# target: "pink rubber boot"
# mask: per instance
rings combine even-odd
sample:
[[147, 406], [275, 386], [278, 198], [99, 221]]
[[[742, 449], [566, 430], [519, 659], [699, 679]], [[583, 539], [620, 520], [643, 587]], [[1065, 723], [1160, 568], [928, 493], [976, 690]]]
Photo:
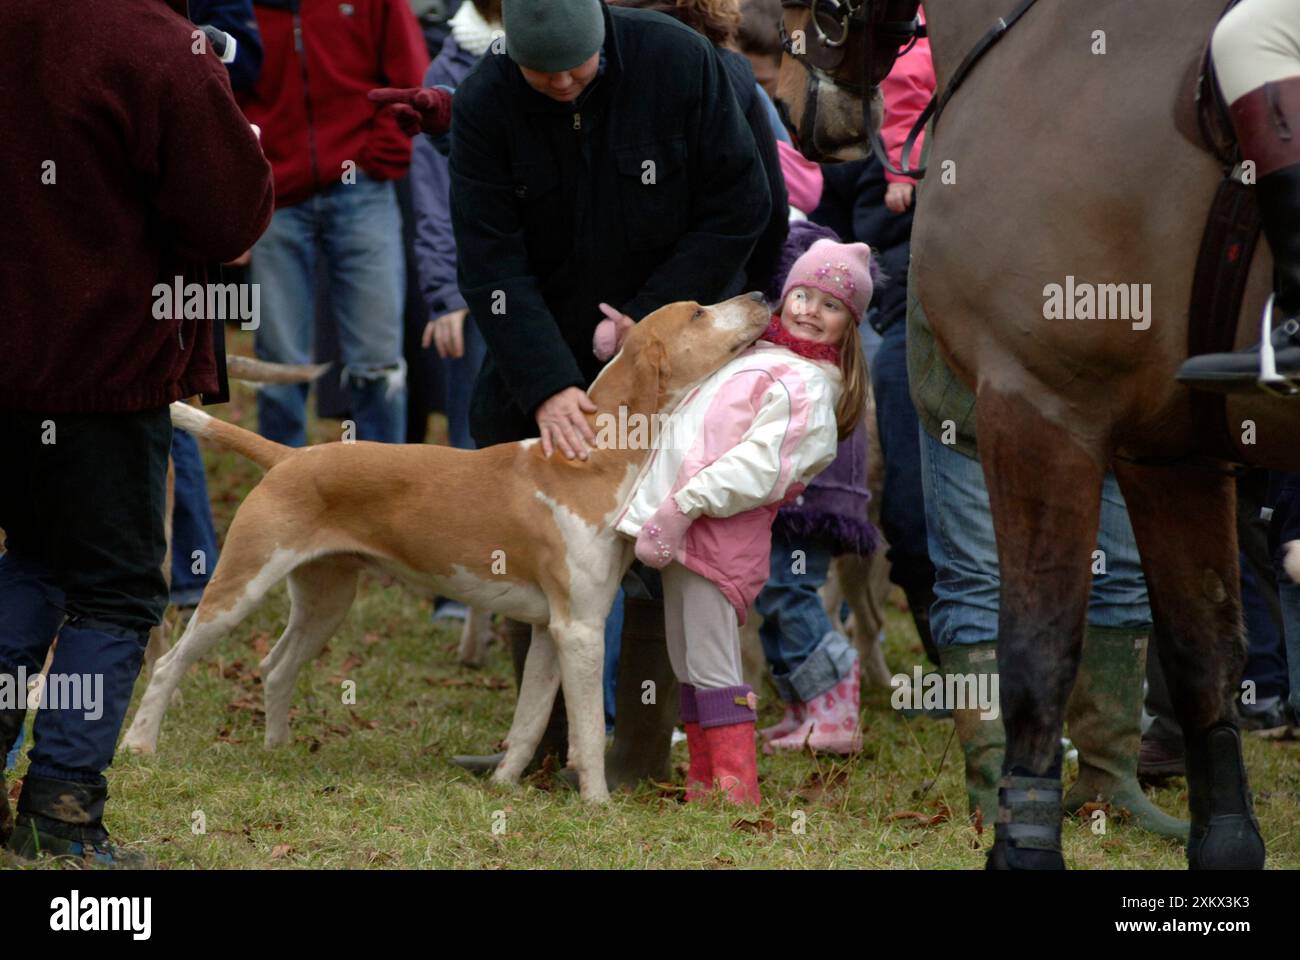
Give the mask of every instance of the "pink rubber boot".
[[784, 716], [781, 721], [774, 725], [759, 730], [759, 736], [765, 745], [769, 741], [787, 735], [800, 727], [805, 718], [805, 705], [797, 700], [785, 704]]
[[807, 703], [804, 723], [800, 727], [783, 737], [770, 741], [764, 748], [764, 752], [802, 750], [806, 747], [816, 752], [846, 755], [859, 752], [862, 747], [862, 736], [859, 719], [860, 689], [860, 666], [856, 659], [849, 675], [830, 689]]
[[712, 769], [707, 739], [699, 722], [695, 686], [680, 682], [680, 713], [686, 734], [689, 759], [685, 800], [691, 802], [700, 798], [712, 789]]
[[746, 685], [713, 689], [696, 689], [696, 701], [700, 722], [709, 750], [714, 784], [732, 802], [745, 805], [759, 806], [761, 799], [757, 779], [757, 755], [755, 737], [756, 720], [755, 699], [752, 689]]

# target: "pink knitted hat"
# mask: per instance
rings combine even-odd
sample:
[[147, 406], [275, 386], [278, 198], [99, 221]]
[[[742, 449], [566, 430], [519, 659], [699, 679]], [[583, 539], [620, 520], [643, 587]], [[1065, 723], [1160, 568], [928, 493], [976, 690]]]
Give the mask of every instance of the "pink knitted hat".
[[795, 263], [782, 289], [782, 307], [791, 289], [801, 286], [817, 289], [838, 299], [845, 304], [857, 323], [861, 321], [872, 298], [873, 286], [871, 275], [871, 248], [865, 243], [840, 244], [828, 239], [817, 240]]

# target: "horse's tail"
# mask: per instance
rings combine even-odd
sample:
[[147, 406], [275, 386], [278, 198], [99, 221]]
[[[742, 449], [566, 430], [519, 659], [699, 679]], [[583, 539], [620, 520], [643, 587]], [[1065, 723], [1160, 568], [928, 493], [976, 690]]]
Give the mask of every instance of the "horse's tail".
[[170, 416], [172, 424], [196, 436], [213, 441], [251, 460], [265, 469], [269, 469], [295, 451], [292, 448], [264, 438], [250, 431], [218, 419], [187, 403], [175, 402], [170, 405]]

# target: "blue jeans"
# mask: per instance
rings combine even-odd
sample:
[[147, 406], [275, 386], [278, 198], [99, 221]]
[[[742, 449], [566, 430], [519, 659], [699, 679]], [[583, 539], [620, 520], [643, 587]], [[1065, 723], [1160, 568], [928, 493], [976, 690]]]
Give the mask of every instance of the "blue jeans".
[[[773, 530], [770, 577], [756, 599], [755, 609], [764, 618], [758, 632], [778, 695], [786, 702], [809, 702], [833, 687], [851, 672], [858, 654], [846, 637], [835, 631], [824, 609], [818, 590], [826, 581], [832, 556], [829, 546], [816, 540], [792, 540], [778, 530]], [[794, 572], [794, 553], [802, 551], [802, 572]]]
[[881, 526], [889, 545], [890, 580], [907, 591], [925, 592], [936, 577], [927, 540], [927, 519], [921, 480], [920, 452], [917, 441], [919, 422], [910, 393], [907, 370], [905, 322], [894, 322], [883, 334], [871, 363], [871, 377], [876, 401], [879, 436], [885, 469], [881, 499]]
[[469, 428], [469, 411], [474, 385], [486, 352], [485, 342], [472, 316], [467, 315], [463, 327], [464, 352], [461, 358], [442, 358], [442, 366], [446, 384], [445, 407], [448, 424], [450, 445], [458, 449], [477, 449]]
[[[932, 437], [922, 427], [920, 431], [922, 471], [930, 553], [937, 569], [931, 624], [938, 647], [997, 641], [1000, 592], [1000, 575], [991, 511], [981, 463]], [[1094, 575], [1087, 622], [1102, 628], [1149, 629], [1151, 622], [1145, 582], [1126, 507], [1113, 474], [1108, 474], [1103, 485], [1098, 547], [1102, 556], [1094, 558]]]
[[173, 432], [172, 455], [175, 471], [175, 499], [173, 511], [172, 570], [171, 603], [179, 605], [196, 605], [210, 579], [218, 558], [217, 539], [209, 501], [203, 462], [197, 443], [191, 435], [178, 429]]
[[[323, 252], [328, 262], [330, 298], [338, 328], [343, 380], [356, 424], [355, 439], [402, 443], [406, 435], [406, 369], [402, 348], [402, 329], [406, 279], [400, 214], [393, 183], [373, 180], [358, 170], [356, 184], [336, 184], [298, 204], [276, 210], [270, 226], [251, 251], [250, 281], [259, 285], [261, 309], [255, 351], [264, 360], [295, 364], [311, 363], [317, 258]], [[305, 446], [307, 384], [264, 385], [257, 397], [259, 430], [265, 437], [293, 446]]]

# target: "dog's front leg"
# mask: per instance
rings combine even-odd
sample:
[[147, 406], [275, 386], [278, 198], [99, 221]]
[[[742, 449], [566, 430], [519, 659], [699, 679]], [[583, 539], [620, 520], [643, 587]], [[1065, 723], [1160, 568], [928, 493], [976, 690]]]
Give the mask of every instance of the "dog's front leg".
[[554, 642], [548, 630], [535, 624], [522, 678], [515, 713], [507, 739], [506, 755], [492, 776], [493, 782], [515, 784], [533, 755], [545, 730], [560, 683], [560, 671]]
[[569, 763], [578, 773], [581, 798], [589, 802], [605, 802], [609, 797], [605, 773], [605, 736], [602, 680], [603, 676], [604, 622], [592, 623], [571, 622], [561, 625], [553, 623], [551, 627], [557, 646], [569, 728]]

